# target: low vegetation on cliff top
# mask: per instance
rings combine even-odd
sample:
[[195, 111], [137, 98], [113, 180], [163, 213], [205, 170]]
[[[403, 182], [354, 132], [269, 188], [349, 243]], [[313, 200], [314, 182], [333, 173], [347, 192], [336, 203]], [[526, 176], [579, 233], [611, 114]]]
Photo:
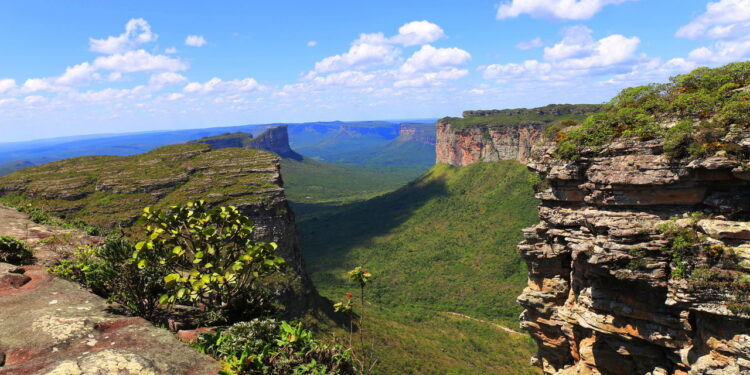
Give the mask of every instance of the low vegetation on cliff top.
[[460, 129], [479, 126], [496, 127], [524, 125], [548, 125], [564, 120], [581, 121], [591, 114], [602, 110], [603, 106], [594, 104], [551, 104], [546, 106], [537, 108], [506, 109], [497, 111], [497, 113], [487, 116], [446, 117], [440, 120], [445, 123], [449, 123], [454, 129]]
[[577, 127], [559, 130], [554, 138], [558, 142], [556, 156], [566, 159], [577, 159], [583, 152], [600, 152], [614, 140], [620, 138], [630, 138], [642, 140], [663, 139], [664, 152], [674, 157], [703, 157], [722, 150], [730, 154], [741, 152], [741, 148], [725, 137], [733, 127], [737, 129], [746, 129], [750, 124], [750, 62], [739, 62], [712, 69], [703, 67], [688, 73], [672, 77], [669, 83], [644, 85], [625, 89], [608, 103], [604, 112], [592, 115]]

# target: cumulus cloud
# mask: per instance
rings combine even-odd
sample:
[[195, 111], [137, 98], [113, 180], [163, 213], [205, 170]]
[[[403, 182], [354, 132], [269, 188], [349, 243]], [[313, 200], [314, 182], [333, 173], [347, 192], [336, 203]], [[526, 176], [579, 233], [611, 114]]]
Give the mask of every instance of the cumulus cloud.
[[448, 68], [454, 68], [463, 67], [472, 56], [464, 50], [457, 48], [436, 48], [430, 45], [424, 45], [416, 52], [401, 66], [400, 71], [407, 74], [429, 70], [442, 70]]
[[96, 69], [92, 65], [86, 62], [67, 68], [64, 74], [55, 79], [55, 83], [63, 85], [76, 85], [87, 84], [93, 79], [99, 78], [95, 74]]
[[190, 35], [188, 36], [187, 36], [184, 43], [188, 46], [196, 47], [200, 47], [206, 44], [207, 43], [206, 39], [202, 36], [198, 35]]
[[177, 53], [177, 49], [174, 47], [169, 47], [165, 49], [164, 53], [169, 54], [173, 54]]
[[11, 90], [16, 88], [16, 81], [13, 79], [6, 78], [4, 79], [0, 79], [0, 94], [2, 94], [10, 91]]
[[374, 66], [379, 66], [392, 64], [399, 55], [399, 51], [391, 45], [378, 43], [375, 39], [378, 38], [377, 34], [363, 34], [348, 51], [342, 54], [327, 57], [315, 64], [314, 72], [324, 73], [350, 69], [361, 69]]
[[674, 36], [691, 39], [704, 39], [715, 40], [714, 45], [699, 47], [689, 53], [689, 58], [700, 63], [711, 64], [720, 64], [750, 58], [750, 0], [722, 0], [708, 3], [705, 11], [686, 25], [678, 29]]
[[697, 17], [693, 21], [677, 30], [675, 35], [679, 37], [693, 39], [705, 38], [716, 39], [723, 39], [746, 38], [750, 30], [750, 0], [723, 0], [715, 2], [711, 2], [707, 4], [706, 11]]
[[608, 74], [617, 74], [630, 70], [637, 61], [636, 51], [640, 42], [639, 38], [614, 34], [595, 41], [592, 35], [592, 30], [584, 26], [572, 26], [562, 30], [563, 37], [561, 41], [549, 47], [544, 48], [544, 61], [528, 60], [520, 63], [495, 64], [479, 67], [484, 78], [500, 82], [521, 81], [549, 81], [554, 80], [563, 81], [584, 75], [592, 76]]
[[536, 18], [549, 18], [565, 20], [580, 20], [589, 19], [608, 5], [619, 4], [630, 0], [513, 0], [509, 1], [505, 1], [498, 6], [497, 17], [499, 19], [515, 18], [523, 14], [527, 14]]
[[89, 39], [90, 50], [96, 52], [107, 54], [121, 53], [134, 48], [142, 44], [152, 42], [157, 39], [157, 35], [151, 31], [151, 27], [147, 21], [142, 18], [130, 19], [125, 26], [125, 32], [117, 36], [111, 36], [105, 39]]
[[445, 34], [442, 28], [433, 23], [424, 20], [410, 22], [400, 27], [398, 34], [389, 39], [391, 42], [401, 44], [405, 46], [410, 46], [431, 43], [445, 37]]
[[169, 85], [173, 85], [187, 81], [187, 77], [175, 72], [161, 72], [163, 73], [154, 74], [150, 76], [149, 82], [149, 86], [159, 88]]
[[515, 47], [520, 50], [528, 50], [540, 47], [543, 45], [542, 39], [538, 37], [528, 41], [524, 41], [517, 43]]
[[457, 69], [453, 68], [453, 69], [444, 70], [419, 74], [416, 77], [398, 80], [394, 83], [394, 87], [400, 88], [403, 87], [417, 87], [440, 86], [449, 81], [453, 81], [461, 78], [468, 74], [468, 70], [462, 69]]
[[196, 93], [203, 94], [216, 92], [220, 93], [233, 92], [241, 92], [256, 91], [264, 88], [254, 78], [247, 78], [239, 80], [224, 81], [221, 79], [215, 77], [203, 83], [197, 82], [190, 82], [183, 88], [183, 92], [188, 93]]
[[141, 49], [142, 50], [129, 51], [120, 54], [116, 54], [96, 58], [93, 63], [94, 68], [123, 72], [154, 71], [181, 71], [187, 69], [187, 65], [180, 60], [163, 55], [153, 55]]

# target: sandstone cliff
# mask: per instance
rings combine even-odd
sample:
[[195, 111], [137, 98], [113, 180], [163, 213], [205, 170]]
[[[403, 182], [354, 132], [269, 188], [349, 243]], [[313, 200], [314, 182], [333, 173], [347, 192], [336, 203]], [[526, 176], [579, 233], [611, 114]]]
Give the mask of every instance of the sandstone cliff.
[[[714, 156], [689, 160], [669, 157], [664, 154], [661, 141], [617, 140], [599, 152], [584, 153], [575, 162], [554, 158], [549, 145], [536, 149], [528, 166], [542, 177], [538, 194], [540, 223], [523, 231], [525, 238], [519, 247], [528, 266], [528, 286], [518, 300], [525, 310], [521, 317], [522, 325], [538, 343], [538, 352], [533, 362], [549, 374], [750, 374], [750, 278], [750, 221], [750, 178], [745, 161], [718, 151]], [[721, 142], [737, 144], [747, 152], [750, 148], [750, 133], [742, 127], [733, 127]]]
[[26, 169], [0, 178], [0, 201], [12, 204], [30, 204], [40, 207], [53, 214], [68, 219], [81, 219], [90, 224], [106, 228], [128, 227], [132, 225], [146, 206], [164, 207], [202, 198], [213, 205], [233, 205], [255, 222], [256, 240], [277, 242], [280, 253], [290, 264], [289, 278], [278, 293], [286, 296], [297, 295], [296, 300], [289, 299], [292, 309], [297, 309], [313, 291], [305, 272], [299, 247], [294, 216], [285, 197], [278, 156], [265, 151], [236, 148], [213, 150], [205, 143], [161, 147], [145, 154], [124, 157], [108, 156], [96, 156], [68, 159]]
[[303, 160], [302, 156], [290, 148], [287, 127], [288, 126], [284, 125], [282, 126], [273, 127], [268, 129], [256, 137], [248, 141], [245, 146], [247, 148], [264, 150], [272, 152], [284, 158], [288, 158], [296, 160]]
[[600, 110], [600, 105], [550, 105], [541, 108], [478, 111], [465, 111], [462, 118], [443, 118], [437, 122], [437, 139], [436, 143], [437, 163], [445, 163], [457, 166], [462, 166], [481, 161], [490, 162], [508, 159], [515, 159], [523, 162], [529, 159], [532, 146], [542, 139], [543, 131], [550, 124], [564, 120], [580, 121], [591, 113]]
[[436, 129], [434, 124], [430, 123], [403, 123], [399, 125], [399, 135], [395, 140], [402, 142], [416, 142], [434, 146], [436, 143]]

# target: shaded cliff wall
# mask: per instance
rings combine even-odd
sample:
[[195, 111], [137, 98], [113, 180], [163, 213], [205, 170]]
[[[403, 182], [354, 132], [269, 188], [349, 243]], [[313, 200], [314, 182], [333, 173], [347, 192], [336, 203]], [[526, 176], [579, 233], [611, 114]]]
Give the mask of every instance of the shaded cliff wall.
[[[617, 141], [601, 153], [587, 155], [573, 162], [552, 158], [549, 147], [536, 148], [529, 166], [543, 178], [537, 195], [542, 201], [539, 210], [540, 223], [524, 230], [525, 240], [518, 246], [528, 266], [528, 286], [517, 300], [525, 309], [521, 317], [523, 328], [529, 332], [538, 344], [538, 354], [532, 361], [548, 374], [610, 374], [614, 375], [671, 374], [750, 374], [750, 278], [750, 193], [750, 177], [745, 160], [728, 159], [723, 153], [701, 160], [675, 160], [664, 156], [660, 142]], [[748, 151], [750, 147], [750, 132], [737, 127], [728, 136]]]
[[301, 155], [292, 150], [289, 144], [288, 130], [287, 125], [270, 128], [268, 129], [256, 137], [246, 142], [245, 146], [246, 148], [266, 150], [275, 153], [284, 158], [290, 158], [296, 160], [300, 160], [304, 159]]
[[437, 163], [445, 163], [457, 166], [463, 166], [480, 161], [491, 162], [508, 159], [514, 159], [524, 162], [528, 160], [532, 146], [542, 138], [543, 125], [539, 124], [492, 127], [484, 125], [458, 128], [451, 124], [446, 118], [437, 122], [437, 136], [436, 145]]
[[435, 124], [427, 123], [403, 123], [399, 125], [399, 135], [397, 140], [404, 142], [408, 141], [421, 143], [434, 146], [436, 143], [436, 128]]

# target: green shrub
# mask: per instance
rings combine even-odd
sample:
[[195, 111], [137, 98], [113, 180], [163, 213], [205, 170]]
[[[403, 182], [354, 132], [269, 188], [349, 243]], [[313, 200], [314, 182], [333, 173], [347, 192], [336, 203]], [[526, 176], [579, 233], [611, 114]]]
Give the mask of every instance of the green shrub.
[[30, 249], [26, 244], [11, 236], [0, 236], [0, 262], [4, 262], [18, 265], [22, 264], [26, 264], [30, 262], [33, 255]]
[[692, 134], [694, 129], [692, 121], [683, 121], [667, 130], [663, 146], [664, 152], [673, 157], [683, 156], [692, 141]]
[[256, 242], [252, 239], [254, 223], [234, 207], [218, 207], [210, 209], [203, 200], [179, 206], [173, 206], [165, 211], [145, 207], [143, 216], [146, 226], [147, 239], [136, 243], [134, 256], [140, 269], [160, 264], [167, 270], [164, 278], [167, 290], [161, 298], [161, 303], [170, 304], [182, 301], [201, 304], [218, 319], [238, 306], [246, 306], [248, 300], [256, 299], [260, 280], [267, 276], [280, 270], [286, 262], [276, 255], [277, 244]]
[[108, 298], [108, 301], [119, 303], [126, 307], [134, 314], [152, 319], [158, 311], [159, 299], [165, 291], [165, 285], [163, 278], [167, 271], [166, 267], [158, 262], [151, 262], [146, 266], [140, 267], [133, 257], [134, 249], [133, 245], [125, 239], [115, 237], [107, 239], [100, 247], [85, 246], [73, 253], [70, 258], [63, 260], [50, 271], [54, 274], [80, 283], [91, 289], [94, 293]]
[[225, 368], [219, 373], [227, 375], [269, 374], [337, 374], [346, 375], [355, 373], [351, 353], [340, 345], [315, 339], [310, 331], [304, 329], [301, 324], [291, 324], [285, 321], [278, 322], [271, 319], [255, 319], [251, 321], [236, 323], [225, 330], [201, 335], [194, 345], [198, 351], [211, 355], [223, 362]]

